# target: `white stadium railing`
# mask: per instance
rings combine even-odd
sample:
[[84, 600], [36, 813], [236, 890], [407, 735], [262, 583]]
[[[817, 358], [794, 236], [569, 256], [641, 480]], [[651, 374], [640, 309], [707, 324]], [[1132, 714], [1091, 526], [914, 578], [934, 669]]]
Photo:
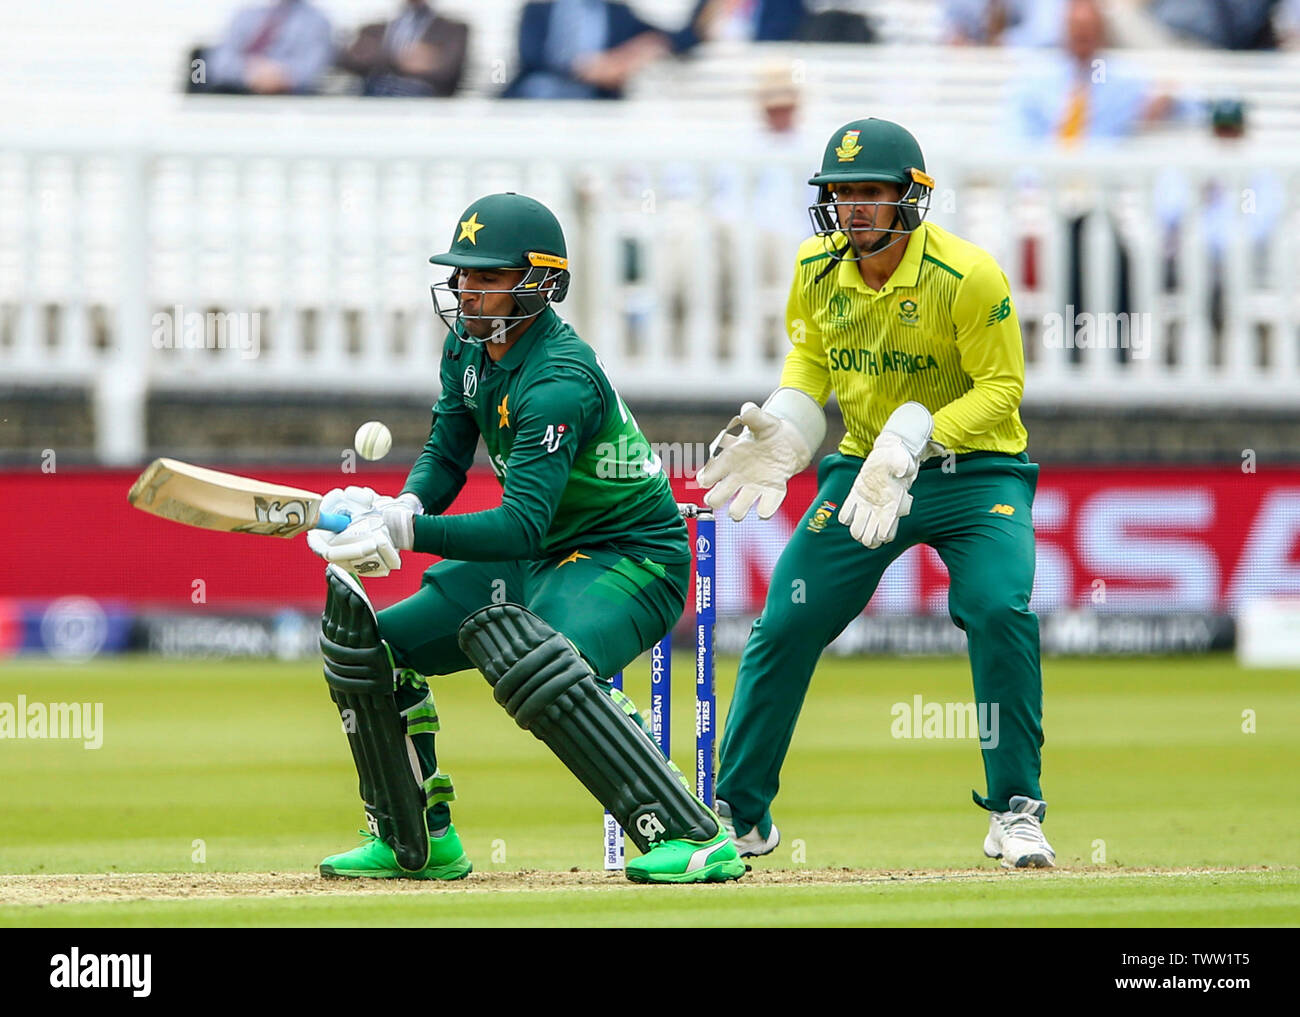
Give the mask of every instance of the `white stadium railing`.
[[[131, 461], [143, 450], [143, 403], [149, 390], [256, 389], [433, 393], [442, 330], [430, 310], [428, 254], [446, 248], [463, 207], [480, 193], [515, 189], [546, 200], [566, 224], [575, 276], [570, 298], [559, 309], [598, 350], [620, 389], [637, 400], [759, 398], [773, 387], [786, 346], [781, 318], [808, 193], [803, 181], [822, 139], [776, 150], [748, 122], [692, 129], [666, 120], [568, 119], [541, 106], [526, 125], [489, 103], [467, 103], [452, 117], [421, 113], [353, 123], [267, 113], [170, 120], [164, 130], [133, 133], [35, 128], [0, 135], [0, 374], [9, 384], [87, 384], [95, 393], [100, 455], [107, 461]], [[939, 144], [928, 155], [938, 185], [930, 218], [993, 251], [1011, 280], [1026, 338], [1028, 404], [1295, 406], [1299, 389], [1300, 149], [1156, 149], [1135, 145], [1084, 154], [948, 149]], [[1134, 349], [1068, 349], [1076, 330], [1064, 321], [1069, 221], [1085, 210], [1082, 314], [1116, 312], [1116, 234], [1129, 253]], [[188, 343], [223, 339], [186, 331], [188, 315], [228, 314], [226, 349], [185, 348]], [[1209, 318], [1211, 246], [1220, 249], [1224, 330], [1215, 337]], [[1159, 211], [1175, 185], [1191, 195], [1176, 236], [1168, 235]], [[1231, 195], [1228, 217], [1207, 222], [1199, 197], [1212, 185]], [[1099, 317], [1092, 342], [1123, 342]], [[1265, 177], [1278, 187], [1270, 199], [1257, 185]]]

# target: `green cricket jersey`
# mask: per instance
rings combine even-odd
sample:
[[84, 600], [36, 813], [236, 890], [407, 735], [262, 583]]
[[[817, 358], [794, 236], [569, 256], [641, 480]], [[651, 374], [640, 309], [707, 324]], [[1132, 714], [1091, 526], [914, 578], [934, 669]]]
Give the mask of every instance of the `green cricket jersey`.
[[[464, 343], [450, 332], [445, 340], [441, 368], [442, 392], [434, 408], [430, 435], [403, 488], [418, 495], [428, 514], [415, 519], [414, 550], [468, 562], [549, 558], [604, 543], [628, 556], [669, 565], [690, 560], [687, 532], [661, 465], [636, 422], [612, 386], [594, 352], [549, 306], [496, 363], [488, 356], [486, 343]], [[481, 434], [503, 493], [501, 506], [485, 512], [442, 516], [463, 486]]]

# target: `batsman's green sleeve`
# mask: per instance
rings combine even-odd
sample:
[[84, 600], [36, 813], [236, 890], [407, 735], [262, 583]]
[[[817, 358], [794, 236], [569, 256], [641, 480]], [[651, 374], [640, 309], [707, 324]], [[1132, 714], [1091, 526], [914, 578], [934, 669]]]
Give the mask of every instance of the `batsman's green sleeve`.
[[[481, 512], [447, 516], [417, 516], [414, 521], [414, 550], [463, 561], [494, 561], [539, 558], [544, 538], [550, 529], [578, 452], [595, 436], [604, 413], [599, 394], [588, 382], [561, 369], [544, 382], [530, 386], [513, 413], [514, 443], [506, 465], [501, 506]], [[548, 427], [560, 426], [581, 439], [549, 443], [546, 439]]]
[[985, 258], [968, 269], [954, 300], [952, 314], [956, 330], [955, 340], [963, 372], [971, 378], [973, 385], [967, 392], [934, 413], [933, 439], [948, 448], [964, 447], [1016, 414], [1024, 390], [1025, 364], [1021, 332], [1006, 276], [991, 258]]
[[438, 515], [450, 506], [465, 484], [468, 470], [472, 464], [480, 433], [476, 423], [464, 404], [458, 362], [444, 354], [441, 365], [441, 393], [433, 409], [430, 435], [406, 479], [402, 493], [409, 492], [416, 494], [427, 513]]

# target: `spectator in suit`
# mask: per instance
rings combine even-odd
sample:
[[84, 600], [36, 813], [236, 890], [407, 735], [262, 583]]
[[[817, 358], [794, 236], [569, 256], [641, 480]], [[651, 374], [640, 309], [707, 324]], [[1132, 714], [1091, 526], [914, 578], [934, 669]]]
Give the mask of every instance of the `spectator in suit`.
[[1101, 10], [1095, 0], [1070, 0], [1065, 9], [1065, 37], [1063, 47], [1047, 63], [1021, 80], [1016, 91], [1015, 112], [1017, 133], [1027, 140], [1055, 140], [1068, 146], [1090, 139], [1113, 139], [1129, 136], [1167, 115], [1171, 105], [1168, 97], [1155, 94], [1144, 77], [1130, 72], [1118, 59], [1098, 59], [1107, 33]]
[[743, 41], [789, 41], [797, 38], [807, 13], [805, 0], [699, 0], [685, 28], [674, 37], [674, 49], [681, 52], [702, 41], [738, 40]]
[[362, 78], [362, 94], [369, 96], [451, 96], [455, 91], [464, 72], [469, 31], [467, 24], [437, 15], [426, 0], [405, 0], [392, 21], [362, 26], [354, 40], [339, 57], [338, 66]]
[[1150, 15], [1182, 40], [1214, 48], [1237, 50], [1275, 49], [1279, 43], [1273, 27], [1273, 18], [1282, 0], [1203, 0], [1153, 0], [1148, 10]]
[[[1093, 140], [1115, 140], [1133, 135], [1169, 114], [1173, 103], [1168, 96], [1157, 94], [1144, 77], [1128, 71], [1118, 59], [1099, 57], [1106, 37], [1106, 26], [1097, 0], [1071, 0], [1066, 4], [1063, 47], [1022, 79], [1015, 91], [1013, 132], [1028, 142], [1053, 143], [1069, 149]], [[1085, 224], [1094, 211], [1090, 206], [1070, 209], [1067, 224], [1068, 234], [1066, 307], [1102, 312], [1132, 312], [1128, 247], [1115, 223], [1107, 221], [1116, 245], [1116, 307], [1098, 307], [1085, 293], [1083, 246]], [[1081, 350], [1073, 348], [1068, 356], [1076, 363], [1081, 359]], [[1118, 359], [1127, 361], [1128, 349], [1119, 349]]]
[[519, 72], [503, 93], [504, 98], [568, 99], [620, 98], [629, 79], [641, 68], [672, 51], [673, 45], [668, 35], [636, 16], [626, 4], [604, 0], [552, 0], [526, 3], [522, 13], [519, 34]]
[[964, 45], [1043, 47], [1060, 45], [1062, 32], [1064, 0], [945, 0], [943, 11], [945, 40], [951, 44]]
[[247, 94], [312, 94], [318, 91], [321, 78], [329, 66], [333, 55], [330, 23], [324, 14], [305, 0], [277, 0], [269, 5], [245, 8], [236, 13], [219, 44], [204, 52], [207, 91]]

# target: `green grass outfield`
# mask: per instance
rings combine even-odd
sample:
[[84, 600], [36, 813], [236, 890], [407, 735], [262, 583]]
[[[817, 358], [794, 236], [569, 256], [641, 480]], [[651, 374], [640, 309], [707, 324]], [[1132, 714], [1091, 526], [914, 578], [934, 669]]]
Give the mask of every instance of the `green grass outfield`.
[[[601, 811], [538, 741], [514, 727], [477, 674], [437, 681], [440, 761], [460, 792], [453, 815], [477, 872], [461, 885], [327, 883], [311, 875], [319, 857], [354, 845], [361, 815], [345, 739], [315, 663], [169, 662], [134, 657], [81, 665], [12, 661], [0, 667], [0, 703], [86, 701], [104, 704], [103, 747], [59, 740], [0, 740], [0, 777], [6, 821], [0, 839], [0, 925], [508, 924], [535, 925], [1300, 925], [1300, 811], [1294, 782], [1300, 770], [1300, 673], [1240, 670], [1227, 656], [1196, 659], [1048, 660], [1043, 787], [1051, 806], [1046, 829], [1062, 868], [1048, 873], [1006, 873], [980, 853], [988, 820], [969, 800], [983, 773], [974, 740], [896, 739], [891, 734], [893, 703], [969, 701], [968, 665], [961, 659], [827, 659], [819, 669], [790, 752], [775, 812], [783, 844], [739, 884], [713, 887], [636, 887], [597, 870], [601, 859]], [[692, 772], [693, 712], [690, 659], [676, 663], [675, 757]], [[628, 691], [644, 707], [649, 669], [644, 661], [628, 671]], [[719, 703], [728, 702], [735, 660], [719, 660]]]

